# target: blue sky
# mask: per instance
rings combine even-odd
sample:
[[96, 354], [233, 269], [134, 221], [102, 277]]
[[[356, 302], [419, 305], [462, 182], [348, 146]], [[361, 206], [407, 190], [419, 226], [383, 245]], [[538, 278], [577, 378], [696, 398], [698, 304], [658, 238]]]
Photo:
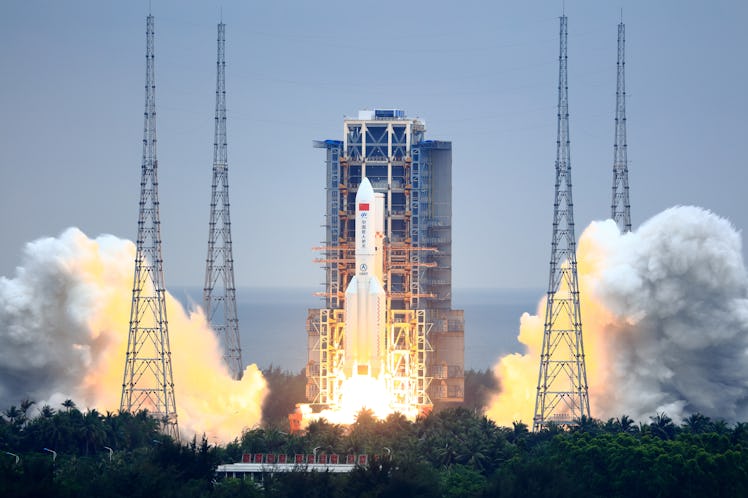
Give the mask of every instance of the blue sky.
[[[229, 158], [236, 281], [241, 287], [317, 286], [324, 278], [311, 249], [323, 239], [324, 177], [323, 152], [312, 148], [312, 139], [341, 138], [343, 117], [364, 108], [395, 107], [426, 120], [428, 138], [453, 141], [454, 284], [459, 287], [544, 287], [547, 281], [551, 231], [556, 129], [559, 1], [449, 2], [242, 2], [152, 1], [156, 30], [156, 92], [162, 233], [167, 285], [202, 285], [207, 241], [215, 96], [215, 38], [220, 9], [226, 24]], [[609, 216], [615, 95], [616, 37], [621, 7], [627, 31], [627, 104], [632, 218], [635, 226], [665, 208], [680, 204], [700, 205], [728, 218], [742, 231], [748, 224], [745, 190], [748, 180], [748, 161], [744, 152], [748, 128], [748, 66], [746, 62], [748, 3], [741, 1], [569, 1], [565, 5], [569, 29], [569, 82], [571, 151], [577, 236], [590, 221]], [[12, 276], [24, 243], [77, 225], [91, 237], [105, 232], [133, 240], [136, 234], [143, 124], [145, 28], [148, 1], [6, 1], [0, 8], [0, 105], [3, 117], [0, 127], [0, 275]]]

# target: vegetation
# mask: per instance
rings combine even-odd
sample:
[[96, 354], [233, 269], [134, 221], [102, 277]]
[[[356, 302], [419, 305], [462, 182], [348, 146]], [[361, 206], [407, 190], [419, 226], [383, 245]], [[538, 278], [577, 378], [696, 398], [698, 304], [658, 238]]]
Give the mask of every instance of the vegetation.
[[272, 365], [262, 371], [271, 394], [265, 398], [262, 409], [263, 424], [279, 427], [288, 427], [288, 415], [294, 411], [296, 404], [305, 399], [306, 376], [304, 368], [297, 374], [283, 370]]
[[[535, 434], [521, 421], [509, 427], [500, 427], [480, 414], [476, 407], [443, 410], [412, 423], [397, 413], [380, 422], [364, 409], [350, 429], [321, 420], [310, 424], [305, 434], [289, 434], [274, 423], [248, 429], [227, 446], [212, 446], [204, 437], [182, 444], [158, 433], [157, 423], [146, 414], [80, 412], [71, 401], [58, 410], [26, 400], [5, 410], [0, 417], [0, 488], [4, 496], [195, 497], [435, 497], [521, 496], [526, 497], [598, 496], [631, 497], [748, 496], [748, 423], [728, 424], [696, 413], [677, 425], [663, 412], [638, 425], [626, 415], [605, 421], [583, 418], [574, 429], [566, 431], [554, 426]], [[240, 461], [242, 453], [310, 453], [314, 452], [370, 454], [369, 464], [348, 474], [301, 472], [267, 476], [261, 485], [235, 479], [215, 480], [216, 465]]]

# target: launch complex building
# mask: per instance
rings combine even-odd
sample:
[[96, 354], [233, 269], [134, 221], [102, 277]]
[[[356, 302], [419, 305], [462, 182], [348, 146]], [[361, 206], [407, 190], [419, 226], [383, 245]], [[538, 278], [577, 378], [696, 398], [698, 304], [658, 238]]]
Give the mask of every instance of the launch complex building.
[[346, 290], [355, 274], [356, 196], [364, 178], [368, 178], [378, 198], [384, 197], [382, 279], [386, 302], [383, 363], [394, 408], [406, 413], [411, 408], [422, 410], [462, 403], [464, 396], [464, 311], [452, 309], [451, 249], [452, 233], [451, 142], [426, 140], [424, 121], [406, 117], [404, 111], [393, 109], [359, 111], [358, 118], [345, 118], [343, 125], [343, 140], [318, 141], [313, 145], [326, 151], [326, 186], [325, 239], [318, 260], [325, 270], [324, 307], [309, 310], [307, 319], [308, 351], [306, 397], [314, 410], [334, 408], [341, 402], [342, 373], [345, 360], [345, 328]]

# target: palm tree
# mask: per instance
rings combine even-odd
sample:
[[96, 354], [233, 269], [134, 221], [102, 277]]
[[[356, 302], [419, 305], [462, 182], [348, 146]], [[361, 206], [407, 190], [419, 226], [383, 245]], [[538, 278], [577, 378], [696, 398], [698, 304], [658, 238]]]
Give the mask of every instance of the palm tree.
[[13, 405], [7, 409], [4, 413], [7, 418], [12, 425], [17, 426], [22, 425], [24, 418], [24, 414], [19, 408]]
[[20, 407], [24, 415], [24, 419], [28, 419], [28, 412], [31, 407], [37, 403], [33, 400], [31, 400], [28, 398], [21, 400]]
[[681, 426], [693, 434], [699, 434], [707, 432], [710, 428], [711, 423], [711, 419], [697, 412], [685, 418]]
[[62, 404], [62, 406], [66, 408], [69, 413], [71, 410], [76, 408], [76, 403], [71, 399], [66, 399]]
[[372, 428], [377, 424], [377, 420], [372, 409], [366, 408], [362, 408], [356, 416], [356, 419], [353, 426], [368, 428]]
[[573, 426], [572, 430], [580, 432], [590, 433], [592, 434], [597, 433], [600, 426], [600, 424], [595, 418], [589, 417], [585, 415], [581, 415], [578, 419], [575, 420], [575, 426]]
[[720, 419], [712, 422], [711, 427], [712, 431], [720, 435], [726, 434], [730, 432], [729, 426], [725, 420]]
[[279, 449], [285, 445], [286, 437], [286, 433], [281, 431], [278, 427], [272, 426], [265, 429], [264, 433], [265, 441], [265, 451], [276, 453]]
[[621, 432], [620, 428], [620, 424], [618, 420], [611, 417], [602, 425], [603, 430], [607, 433], [612, 433]]
[[43, 405], [40, 412], [43, 418], [44, 418], [48, 419], [53, 417], [55, 413], [55, 410], [48, 405], [46, 404], [44, 405]]
[[624, 414], [617, 420], [617, 424], [619, 425], [621, 432], [628, 433], [634, 433], [638, 432], [638, 428], [633, 420], [629, 416]]
[[91, 409], [84, 415], [82, 425], [79, 427], [78, 431], [85, 444], [85, 454], [88, 455], [91, 446], [96, 446], [102, 444], [106, 437], [106, 432], [103, 426], [100, 414], [95, 409]]
[[40, 428], [41, 436], [45, 442], [45, 444], [54, 448], [60, 448], [70, 440], [70, 428], [68, 422], [70, 421], [63, 419], [59, 417], [42, 418], [42, 427]]
[[251, 429], [245, 429], [242, 434], [241, 439], [241, 446], [243, 450], [252, 453], [265, 451], [265, 442], [264, 431], [261, 427], [256, 427]]
[[308, 424], [306, 437], [311, 447], [322, 447], [329, 451], [338, 451], [341, 449], [344, 429], [341, 425], [329, 423], [326, 419], [322, 419], [311, 422]]
[[400, 432], [404, 430], [411, 425], [411, 423], [406, 416], [399, 412], [395, 412], [387, 416], [383, 422], [383, 426], [382, 428], [385, 433], [388, 434], [395, 432]]
[[563, 427], [556, 422], [552, 421], [549, 421], [542, 427], [538, 433], [539, 440], [550, 440], [558, 434], [564, 432]]
[[659, 412], [654, 416], [649, 418], [652, 421], [649, 425], [651, 432], [653, 435], [662, 439], [671, 439], [675, 436], [676, 428], [671, 418], [664, 413]]
[[375, 451], [375, 448], [381, 447], [380, 440], [377, 436], [378, 428], [378, 422], [372, 410], [367, 408], [362, 408], [356, 416], [356, 420], [352, 426], [348, 440], [350, 449], [357, 453], [367, 453]]
[[744, 422], [736, 423], [732, 431], [731, 438], [732, 442], [736, 444], [739, 443], [743, 444], [745, 446], [748, 441], [748, 423]]
[[513, 432], [509, 433], [507, 439], [511, 442], [516, 444], [517, 442], [525, 440], [529, 435], [529, 430], [528, 425], [521, 421], [513, 421]]
[[443, 466], [447, 467], [454, 463], [457, 456], [456, 448], [447, 443], [442, 447], [441, 447], [436, 450], [436, 454], [440, 462]]

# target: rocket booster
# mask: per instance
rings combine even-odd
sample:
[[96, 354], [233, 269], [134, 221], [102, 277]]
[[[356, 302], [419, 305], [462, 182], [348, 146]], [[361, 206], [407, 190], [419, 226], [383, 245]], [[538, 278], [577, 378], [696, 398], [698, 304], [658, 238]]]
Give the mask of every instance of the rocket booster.
[[349, 378], [354, 375], [365, 375], [377, 378], [384, 368], [386, 305], [386, 295], [382, 285], [383, 260], [384, 194], [375, 194], [368, 178], [364, 177], [359, 187], [355, 200], [355, 273], [346, 289], [345, 300], [345, 331], [344, 342], [345, 360], [343, 368], [344, 374]]

